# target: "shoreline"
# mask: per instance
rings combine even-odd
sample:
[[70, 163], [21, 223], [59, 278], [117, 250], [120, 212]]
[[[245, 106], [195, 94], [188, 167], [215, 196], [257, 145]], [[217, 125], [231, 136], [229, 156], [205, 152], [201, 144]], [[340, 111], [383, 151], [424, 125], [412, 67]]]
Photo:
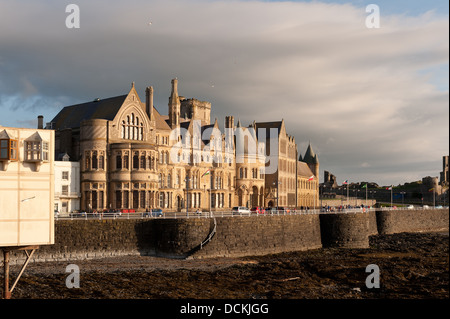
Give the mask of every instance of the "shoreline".
[[[449, 298], [449, 231], [428, 233], [404, 233], [389, 235], [370, 236], [370, 249], [324, 248], [305, 251], [282, 253], [270, 255], [233, 258], [216, 258], [185, 260], [146, 256], [127, 256], [65, 262], [42, 262], [30, 264], [18, 284], [12, 295], [13, 299], [155, 299], [183, 299], [187, 298], [202, 299], [313, 299], [321, 298], [332, 299], [436, 299]], [[365, 270], [368, 264], [376, 264], [380, 271], [380, 288], [367, 288], [365, 283], [368, 275]], [[80, 288], [67, 288], [66, 280], [70, 273], [65, 270], [70, 263], [79, 267], [80, 281]], [[10, 268], [13, 279], [21, 267], [17, 265]]]

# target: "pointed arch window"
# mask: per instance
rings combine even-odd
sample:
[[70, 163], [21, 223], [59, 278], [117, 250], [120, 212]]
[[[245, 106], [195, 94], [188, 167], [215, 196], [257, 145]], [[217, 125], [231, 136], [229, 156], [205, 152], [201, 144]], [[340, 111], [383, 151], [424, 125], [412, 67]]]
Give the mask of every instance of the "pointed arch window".
[[121, 137], [124, 139], [134, 140], [138, 140], [142, 141], [144, 138], [143, 139], [144, 133], [144, 125], [142, 121], [140, 121], [138, 116], [137, 116], [133, 113], [132, 113], [126, 117], [126, 122], [124, 119], [122, 122], [121, 133]]

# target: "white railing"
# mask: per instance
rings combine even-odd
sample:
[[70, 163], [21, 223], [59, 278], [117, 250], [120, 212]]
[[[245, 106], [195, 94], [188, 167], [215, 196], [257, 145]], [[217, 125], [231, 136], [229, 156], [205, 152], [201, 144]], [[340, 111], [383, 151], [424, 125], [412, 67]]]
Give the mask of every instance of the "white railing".
[[[214, 211], [214, 216], [212, 212], [165, 212], [158, 216], [154, 213], [148, 212], [118, 213], [87, 213], [83, 212], [79, 213], [61, 214], [55, 215], [55, 220], [77, 220], [128, 219], [177, 219], [202, 218], [225, 217], [257, 217], [270, 216], [293, 215], [326, 214], [337, 214], [360, 213], [365, 213], [379, 211], [398, 211], [421, 210], [426, 210], [439, 209], [431, 207], [427, 208], [417, 207], [412, 208], [402, 207], [366, 208], [348, 208], [328, 210], [323, 209], [293, 210], [281, 210], [258, 213], [254, 212], [248, 213], [240, 213], [229, 211]], [[443, 208], [448, 210], [448, 207]]]

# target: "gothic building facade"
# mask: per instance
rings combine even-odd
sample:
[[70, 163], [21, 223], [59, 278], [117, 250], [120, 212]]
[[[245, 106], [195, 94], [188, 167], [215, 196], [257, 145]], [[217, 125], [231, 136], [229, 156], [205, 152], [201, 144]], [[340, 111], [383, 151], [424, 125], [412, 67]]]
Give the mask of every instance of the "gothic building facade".
[[[193, 98], [188, 99], [178, 95], [178, 80], [173, 78], [167, 116], [160, 114], [153, 104], [153, 87], [146, 87], [145, 101], [141, 101], [133, 83], [129, 92], [125, 95], [64, 107], [45, 128], [55, 129], [55, 159], [60, 159], [64, 156], [80, 163], [81, 210], [126, 209], [141, 211], [152, 208], [161, 208], [167, 211], [179, 211], [185, 208], [207, 210], [228, 210], [234, 206], [312, 206], [318, 193], [319, 164], [316, 156], [311, 159], [309, 147], [304, 159], [297, 160], [298, 152], [294, 137], [287, 135], [284, 121], [256, 123], [244, 128], [239, 121], [235, 125], [233, 116], [226, 116], [224, 130], [220, 130], [217, 120], [211, 122], [211, 103]], [[260, 128], [276, 130], [277, 147], [270, 152], [270, 138], [260, 140], [256, 133]], [[276, 163], [274, 170], [269, 171], [267, 156], [271, 152], [272, 164]], [[44, 126], [41, 119], [38, 126]]]

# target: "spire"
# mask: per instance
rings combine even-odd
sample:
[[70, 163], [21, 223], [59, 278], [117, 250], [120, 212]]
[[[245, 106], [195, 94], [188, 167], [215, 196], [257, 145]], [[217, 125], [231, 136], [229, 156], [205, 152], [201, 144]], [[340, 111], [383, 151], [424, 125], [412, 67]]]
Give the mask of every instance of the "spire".
[[318, 159], [317, 156], [312, 149], [310, 142], [307, 149], [307, 150], [303, 158], [303, 162], [305, 162], [309, 164], [314, 164], [318, 163]]

